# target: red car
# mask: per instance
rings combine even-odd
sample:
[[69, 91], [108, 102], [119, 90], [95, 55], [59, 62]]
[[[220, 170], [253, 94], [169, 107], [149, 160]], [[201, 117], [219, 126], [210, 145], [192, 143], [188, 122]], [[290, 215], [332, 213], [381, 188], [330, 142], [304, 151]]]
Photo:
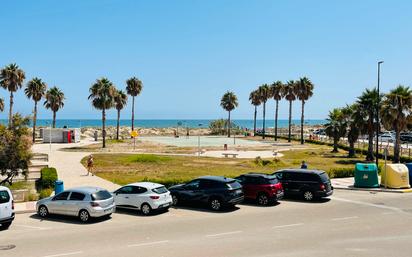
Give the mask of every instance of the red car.
[[243, 187], [244, 195], [245, 198], [256, 200], [259, 205], [267, 205], [270, 203], [276, 202], [283, 198], [284, 193], [282, 185], [275, 175], [270, 175], [258, 173], [248, 173], [235, 178]]

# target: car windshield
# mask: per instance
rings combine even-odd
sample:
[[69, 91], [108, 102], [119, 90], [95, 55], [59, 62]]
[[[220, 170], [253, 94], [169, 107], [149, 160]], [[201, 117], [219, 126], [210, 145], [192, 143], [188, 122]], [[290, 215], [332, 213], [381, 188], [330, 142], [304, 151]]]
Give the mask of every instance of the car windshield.
[[268, 180], [268, 184], [275, 184], [279, 183], [279, 182], [277, 178], [272, 178]]
[[230, 189], [238, 189], [242, 187], [240, 183], [236, 181], [231, 181], [233, 182], [226, 183], [226, 186]]
[[97, 192], [91, 195], [93, 201], [94, 200], [105, 200], [110, 198], [113, 196], [106, 190], [102, 190]]
[[329, 179], [328, 175], [324, 172], [320, 174], [321, 181], [324, 182], [329, 182]]
[[6, 203], [10, 201], [10, 196], [8, 192], [4, 190], [1, 190], [0, 193], [0, 204]]
[[158, 194], [163, 194], [168, 192], [169, 191], [165, 188], [167, 187], [162, 186], [154, 189], [151, 190], [154, 192]]

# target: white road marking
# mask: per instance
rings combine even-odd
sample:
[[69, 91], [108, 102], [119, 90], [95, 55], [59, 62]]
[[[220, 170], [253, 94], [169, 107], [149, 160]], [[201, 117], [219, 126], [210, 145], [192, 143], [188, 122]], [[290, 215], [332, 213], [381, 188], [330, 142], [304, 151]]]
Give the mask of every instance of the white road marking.
[[360, 218], [357, 216], [349, 216], [351, 217], [347, 217], [333, 218], [330, 220], [334, 221], [340, 221], [344, 220], [355, 219]]
[[285, 228], [292, 227], [301, 226], [305, 224], [303, 223], [295, 223], [293, 224], [282, 225], [274, 226], [271, 228], [273, 229]]
[[128, 247], [131, 247], [146, 246], [161, 244], [170, 242], [168, 241], [170, 240], [162, 240], [164, 241], [159, 241], [151, 242], [143, 243], [128, 245]]
[[215, 237], [229, 235], [235, 234], [242, 233], [242, 231], [230, 231], [232, 232], [227, 232], [215, 234], [206, 235], [206, 237]]
[[37, 227], [35, 226], [23, 225], [15, 224], [17, 225], [13, 225], [19, 227], [28, 228], [40, 230], [47, 230], [52, 228]]
[[343, 202], [351, 203], [361, 205], [372, 207], [380, 208], [382, 209], [391, 210], [400, 213], [406, 213], [406, 212], [399, 208], [382, 205], [379, 205], [371, 203], [358, 201], [352, 200], [336, 197], [330, 197], [331, 199]]
[[82, 251], [76, 251], [78, 252], [73, 252], [65, 253], [50, 255], [42, 256], [45, 257], [57, 257], [64, 256], [75, 255], [83, 253]]

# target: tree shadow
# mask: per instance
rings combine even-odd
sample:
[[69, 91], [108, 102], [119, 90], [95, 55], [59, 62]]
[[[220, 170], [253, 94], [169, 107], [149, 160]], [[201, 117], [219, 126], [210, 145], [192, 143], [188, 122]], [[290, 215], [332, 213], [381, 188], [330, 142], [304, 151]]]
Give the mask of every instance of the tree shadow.
[[353, 165], [362, 161], [359, 160], [349, 159], [345, 160], [338, 160], [334, 162], [337, 164], [341, 164], [346, 165], [353, 164]]

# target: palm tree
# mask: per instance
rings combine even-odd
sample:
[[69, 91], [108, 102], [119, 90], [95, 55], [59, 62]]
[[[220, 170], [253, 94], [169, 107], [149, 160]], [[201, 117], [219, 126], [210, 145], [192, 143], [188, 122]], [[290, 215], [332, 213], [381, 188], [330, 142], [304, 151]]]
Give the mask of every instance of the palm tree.
[[127, 96], [125, 92], [121, 90], [118, 90], [115, 95], [114, 100], [115, 107], [117, 111], [117, 126], [116, 139], [119, 140], [119, 136], [120, 118], [120, 113], [127, 103]]
[[283, 96], [288, 102], [289, 100], [289, 117], [288, 136], [288, 142], [291, 142], [291, 128], [292, 110], [292, 102], [296, 100], [296, 85], [297, 83], [293, 80], [291, 80], [287, 82], [287, 83], [283, 88]]
[[349, 146], [348, 155], [349, 159], [355, 157], [355, 143], [358, 139], [360, 135], [363, 131], [361, 126], [358, 125], [362, 122], [364, 114], [364, 110], [360, 108], [358, 104], [351, 104], [353, 105], [348, 105], [345, 107], [341, 109], [343, 117], [347, 126], [347, 135]]
[[15, 92], [22, 87], [24, 79], [25, 79], [25, 73], [22, 69], [21, 70], [17, 64], [10, 64], [0, 70], [0, 86], [9, 91], [10, 93], [9, 119], [9, 126], [11, 126], [13, 113], [12, 109], [13, 109], [14, 98], [13, 93]]
[[266, 107], [266, 103], [271, 97], [271, 92], [270, 87], [266, 84], [262, 84], [258, 89], [258, 93], [260, 97], [260, 100], [263, 104], [263, 133], [262, 138], [265, 139], [265, 131], [266, 133], [265, 124]]
[[395, 135], [394, 157], [393, 162], [397, 163], [400, 159], [400, 144], [401, 146], [400, 135], [401, 131], [406, 130], [407, 124], [412, 122], [412, 93], [411, 88], [400, 85], [398, 87], [390, 91], [384, 98], [381, 109], [381, 114], [382, 122], [385, 128], [389, 130], [395, 129]]
[[340, 138], [346, 135], [346, 125], [343, 113], [341, 109], [337, 108], [336, 108], [331, 111], [330, 111], [327, 119], [327, 123], [324, 125], [326, 134], [330, 137], [333, 137], [333, 148], [332, 152], [338, 152], [338, 143]]
[[27, 83], [27, 85], [24, 91], [25, 91], [25, 95], [29, 98], [33, 99], [34, 103], [33, 120], [33, 125], [32, 138], [33, 144], [35, 141], [35, 132], [36, 128], [37, 112], [37, 104], [42, 98], [45, 94], [47, 86], [45, 82], [44, 82], [39, 78], [35, 77]]
[[0, 98], [0, 112], [3, 112], [4, 110], [4, 99], [2, 98]]
[[271, 86], [271, 94], [275, 101], [275, 132], [274, 130], [275, 136], [275, 141], [277, 141], [277, 137], [278, 119], [279, 101], [283, 98], [282, 94], [284, 85], [283, 84], [281, 81], [275, 81]]
[[103, 148], [107, 147], [106, 146], [106, 132], [105, 128], [106, 116], [106, 110], [112, 108], [114, 104], [114, 98], [116, 94], [116, 89], [111, 81], [106, 78], [100, 78], [102, 79], [97, 79], [95, 83], [91, 86], [89, 90], [90, 94], [88, 98], [92, 100], [92, 105], [97, 109], [102, 111], [102, 126]]
[[237, 96], [232, 92], [228, 91], [222, 96], [221, 100], [221, 104], [220, 102], [221, 107], [227, 111], [228, 111], [228, 126], [227, 134], [228, 132], [228, 137], [230, 137], [231, 124], [231, 120], [230, 115], [231, 111], [235, 109], [238, 105], [238, 101]]
[[131, 95], [132, 97], [132, 132], [134, 129], [134, 115], [135, 97], [137, 96], [141, 93], [143, 86], [142, 82], [137, 78], [136, 77], [132, 77], [126, 81], [127, 86], [126, 87], [127, 94]]
[[256, 91], [252, 91], [249, 96], [249, 99], [252, 105], [254, 105], [255, 109], [254, 110], [254, 134], [256, 134], [256, 126], [257, 110], [257, 106], [259, 106], [261, 104], [259, 95], [257, 91], [255, 90]]
[[302, 77], [297, 81], [296, 86], [296, 94], [297, 98], [301, 101], [302, 105], [301, 106], [301, 133], [301, 144], [304, 144], [303, 132], [304, 118], [304, 109], [305, 103], [313, 94], [314, 85], [313, 84], [307, 77]]
[[375, 120], [376, 114], [376, 110], [378, 103], [378, 92], [376, 88], [371, 89], [373, 90], [366, 89], [358, 99], [357, 102], [362, 109], [367, 110], [364, 114], [363, 120], [363, 124], [359, 124], [359, 126], [365, 126], [367, 130], [368, 136], [368, 149], [366, 159], [368, 161], [374, 161], [373, 139], [374, 139], [375, 126], [381, 126], [376, 124]]
[[64, 94], [60, 89], [55, 86], [51, 88], [46, 92], [44, 105], [46, 109], [51, 109], [53, 113], [53, 121], [52, 125], [54, 129], [56, 125], [56, 114], [58, 110], [64, 107], [64, 102], [65, 98]]

